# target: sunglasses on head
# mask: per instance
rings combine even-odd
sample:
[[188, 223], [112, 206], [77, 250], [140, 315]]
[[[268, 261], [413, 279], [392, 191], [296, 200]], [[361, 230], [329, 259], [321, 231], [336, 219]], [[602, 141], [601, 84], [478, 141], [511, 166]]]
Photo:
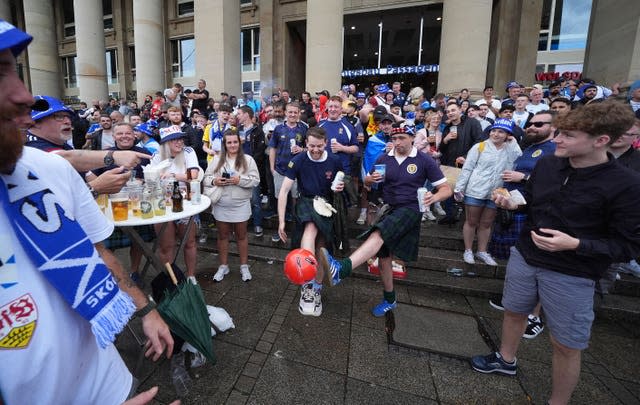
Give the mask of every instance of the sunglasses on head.
[[531, 126], [535, 126], [536, 128], [540, 128], [547, 124], [551, 124], [551, 122], [528, 122], [527, 124], [526, 122], [525, 128], [527, 128]]

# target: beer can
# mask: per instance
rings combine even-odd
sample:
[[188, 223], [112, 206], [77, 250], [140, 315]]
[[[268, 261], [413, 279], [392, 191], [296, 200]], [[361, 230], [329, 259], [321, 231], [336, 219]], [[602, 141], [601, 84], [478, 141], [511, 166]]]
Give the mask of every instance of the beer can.
[[422, 187], [417, 189], [417, 196], [420, 212], [425, 212], [427, 208], [427, 207], [424, 203], [424, 198], [426, 194], [429, 191], [424, 187]]
[[192, 180], [190, 183], [191, 197], [191, 202], [193, 205], [197, 205], [201, 203], [201, 190], [200, 181], [196, 180]]
[[337, 185], [343, 182], [345, 174], [341, 171], [338, 171], [336, 174], [334, 179], [331, 185], [331, 189], [332, 191], [336, 191]]
[[294, 139], [290, 139], [290, 148], [292, 151], [295, 145], [296, 147], [296, 140]]

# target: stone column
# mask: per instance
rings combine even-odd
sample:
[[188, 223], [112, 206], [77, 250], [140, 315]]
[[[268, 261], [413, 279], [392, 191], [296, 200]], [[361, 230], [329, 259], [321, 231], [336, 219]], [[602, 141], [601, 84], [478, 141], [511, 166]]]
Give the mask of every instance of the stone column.
[[458, 0], [444, 0], [443, 5], [442, 28], [439, 63], [438, 86], [438, 91], [446, 93], [456, 92], [463, 88], [468, 88], [472, 90], [482, 90], [485, 85], [486, 77], [490, 34], [491, 28], [492, 0], [478, 0], [474, 1]]
[[593, 79], [597, 82], [609, 86], [618, 81], [623, 84], [640, 79], [640, 8], [635, 0], [594, 0], [593, 2], [583, 70], [583, 76]]
[[260, 77], [261, 93], [262, 97], [269, 96], [272, 94], [275, 85], [274, 80], [274, 0], [260, 0], [259, 12], [260, 30]]
[[239, 96], [241, 92], [240, 39], [240, 5], [238, 1], [216, 0], [195, 0], [194, 24], [196, 79], [204, 78], [207, 82], [207, 87], [212, 98], [218, 98], [221, 91], [226, 91]]
[[59, 68], [54, 15], [52, 5], [50, 1], [28, 0], [24, 0], [24, 13], [25, 25], [29, 34], [33, 36], [34, 38], [28, 49], [29, 65], [31, 84], [31, 88], [34, 95], [49, 95], [57, 98], [61, 98], [61, 79]]
[[104, 36], [104, 26], [101, 0], [75, 0], [74, 4], [76, 49], [77, 51], [76, 68], [78, 76], [79, 98], [91, 105], [92, 100], [108, 100], [108, 93]]
[[325, 0], [323, 1], [307, 1], [306, 52], [306, 74], [305, 87], [308, 92], [315, 92], [327, 89], [332, 95], [340, 89], [342, 66], [342, 39], [344, 0]]
[[163, 91], [165, 87], [165, 80], [164, 71], [165, 65], [162, 14], [162, 8], [156, 6], [156, 0], [135, 0], [133, 4], [134, 34], [135, 44], [136, 76], [136, 84], [137, 98], [139, 105], [143, 105], [145, 94], [153, 94], [158, 91]]
[[535, 70], [538, 54], [538, 43], [543, 3], [543, 0], [528, 0], [523, 2], [501, 1], [498, 5], [494, 16], [490, 43], [492, 47], [489, 51], [489, 67], [487, 75], [487, 84], [495, 85], [496, 94], [503, 96], [505, 83], [515, 80], [524, 85], [531, 85], [535, 80]]
[[0, 2], [0, 19], [2, 19], [10, 23], [15, 26], [14, 21], [12, 21], [11, 15], [11, 11], [10, 2], [6, 1], [7, 2], [3, 1], [4, 2]]

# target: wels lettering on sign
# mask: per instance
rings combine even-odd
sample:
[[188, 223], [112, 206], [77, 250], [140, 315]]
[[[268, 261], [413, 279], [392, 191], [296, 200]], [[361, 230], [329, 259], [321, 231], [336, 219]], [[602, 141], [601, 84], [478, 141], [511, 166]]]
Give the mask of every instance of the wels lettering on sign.
[[561, 77], [567, 80], [578, 80], [581, 78], [582, 72], [575, 71], [571, 72], [567, 71], [562, 73], [558, 72], [539, 72], [535, 74], [535, 81], [552, 81], [557, 80]]

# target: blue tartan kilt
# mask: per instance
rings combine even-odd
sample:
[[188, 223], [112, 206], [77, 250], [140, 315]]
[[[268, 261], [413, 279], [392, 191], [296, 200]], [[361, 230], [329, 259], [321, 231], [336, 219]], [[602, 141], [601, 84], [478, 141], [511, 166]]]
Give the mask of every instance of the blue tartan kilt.
[[515, 213], [514, 216], [513, 221], [509, 227], [502, 230], [499, 224], [495, 224], [489, 245], [489, 253], [496, 258], [505, 260], [509, 258], [510, 252], [510, 247], [514, 246], [519, 238], [521, 232], [528, 215], [521, 213]]
[[[123, 232], [121, 228], [116, 227], [110, 237], [103, 241], [105, 247], [111, 250], [115, 250], [120, 248], [129, 247], [131, 246], [132, 242], [127, 234]], [[152, 225], [142, 225], [140, 226], [136, 226], [135, 228], [145, 242], [149, 242], [153, 240], [156, 236]]]

